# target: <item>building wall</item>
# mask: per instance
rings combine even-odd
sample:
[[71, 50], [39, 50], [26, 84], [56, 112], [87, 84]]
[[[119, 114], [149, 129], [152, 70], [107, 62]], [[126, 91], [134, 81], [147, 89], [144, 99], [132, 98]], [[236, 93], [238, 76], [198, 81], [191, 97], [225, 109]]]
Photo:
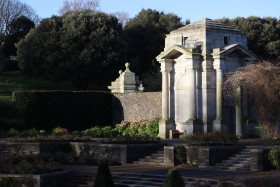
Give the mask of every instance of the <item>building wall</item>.
[[141, 120], [152, 120], [152, 119], [161, 117], [162, 97], [161, 92], [140, 92], [136, 93], [114, 94], [112, 100], [112, 115], [113, 123], [119, 123], [124, 120], [125, 121], [129, 121], [129, 122]]

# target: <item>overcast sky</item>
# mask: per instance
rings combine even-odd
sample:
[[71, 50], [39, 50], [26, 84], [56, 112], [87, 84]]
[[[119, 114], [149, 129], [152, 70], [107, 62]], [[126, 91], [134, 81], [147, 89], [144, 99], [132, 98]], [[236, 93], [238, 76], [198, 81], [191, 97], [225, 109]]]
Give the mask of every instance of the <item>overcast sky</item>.
[[[242, 17], [254, 16], [265, 17], [269, 16], [279, 18], [280, 14], [280, 0], [100, 0], [100, 10], [107, 13], [113, 13], [119, 11], [123, 11], [128, 12], [129, 16], [133, 17], [140, 12], [142, 8], [149, 8], [154, 9], [168, 13], [174, 13], [180, 17], [184, 20], [189, 19], [193, 22], [205, 17], [213, 19], [219, 18], [226, 17], [232, 18], [241, 16]], [[21, 2], [24, 2], [36, 10], [38, 15], [42, 18], [50, 17], [53, 15], [57, 15], [60, 7], [62, 6], [63, 0], [21, 0]]]

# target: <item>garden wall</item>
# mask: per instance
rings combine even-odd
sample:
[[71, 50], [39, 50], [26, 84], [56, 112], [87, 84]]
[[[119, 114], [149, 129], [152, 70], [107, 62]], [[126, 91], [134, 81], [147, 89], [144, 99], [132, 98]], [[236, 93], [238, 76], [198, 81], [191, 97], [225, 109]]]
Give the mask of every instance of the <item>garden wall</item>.
[[12, 96], [12, 100], [0, 100], [0, 131], [7, 130], [14, 128], [20, 130], [29, 129], [33, 128], [38, 129], [50, 130], [58, 126], [72, 130], [83, 130], [95, 126], [105, 126], [116, 124], [124, 120], [129, 122], [141, 120], [151, 120], [158, 117], [161, 117], [161, 92], [145, 92], [141, 93], [113, 94], [108, 92], [76, 91], [15, 91]]
[[98, 162], [103, 161], [107, 161], [113, 164], [124, 164], [131, 163], [151, 153], [161, 145], [157, 144], [158, 143], [152, 144], [102, 144], [90, 142], [40, 142], [33, 143], [27, 142], [0, 142], [0, 152], [4, 153], [21, 154], [25, 155], [34, 154], [53, 154], [58, 152], [71, 153], [74, 151], [78, 155], [85, 155], [85, 154], [89, 155]]
[[113, 123], [120, 123], [122, 120], [132, 122], [132, 121], [143, 120], [152, 120], [152, 119], [161, 117], [161, 106], [162, 108], [161, 92], [140, 92], [138, 93], [114, 94], [112, 100], [112, 113]]

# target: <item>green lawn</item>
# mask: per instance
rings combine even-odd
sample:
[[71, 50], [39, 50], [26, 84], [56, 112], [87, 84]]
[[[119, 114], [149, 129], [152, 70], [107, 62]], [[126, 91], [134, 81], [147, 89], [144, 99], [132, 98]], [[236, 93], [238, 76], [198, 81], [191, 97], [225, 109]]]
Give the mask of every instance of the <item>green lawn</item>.
[[[64, 81], [58, 84], [59, 85], [54, 85], [52, 82], [43, 80], [44, 79], [39, 79], [29, 78], [23, 75], [18, 72], [5, 72], [1, 74], [0, 75], [0, 99], [9, 99], [11, 96], [12, 91], [29, 90], [75, 90], [71, 82]], [[92, 90], [96, 90], [96, 86], [92, 83], [89, 84], [89, 89]]]

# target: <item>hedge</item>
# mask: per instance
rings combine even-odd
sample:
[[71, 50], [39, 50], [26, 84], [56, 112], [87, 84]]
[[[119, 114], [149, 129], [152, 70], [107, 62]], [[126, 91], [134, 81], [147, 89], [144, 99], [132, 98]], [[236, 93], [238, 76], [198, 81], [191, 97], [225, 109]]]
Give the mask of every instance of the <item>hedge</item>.
[[80, 130], [92, 127], [93, 126], [99, 126], [112, 125], [112, 96], [110, 93], [102, 92], [80, 91], [15, 91], [12, 95], [12, 101], [0, 101], [0, 130], [6, 130], [11, 128], [22, 129], [28, 129], [32, 128], [50, 130], [57, 126], [64, 127], [70, 130]]

